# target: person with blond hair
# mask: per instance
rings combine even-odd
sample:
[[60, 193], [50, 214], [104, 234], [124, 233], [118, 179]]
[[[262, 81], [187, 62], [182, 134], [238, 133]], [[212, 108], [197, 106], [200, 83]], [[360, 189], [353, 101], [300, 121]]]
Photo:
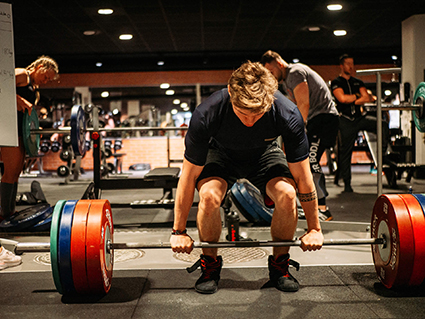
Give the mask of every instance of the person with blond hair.
[[[317, 198], [309, 163], [308, 141], [305, 133], [303, 119], [297, 107], [277, 90], [278, 84], [273, 75], [261, 64], [248, 61], [233, 72], [228, 82], [228, 87], [214, 93], [196, 108], [193, 113], [185, 139], [185, 151], [182, 171], [176, 194], [173, 230], [170, 240], [173, 252], [190, 253], [193, 248], [193, 241], [186, 230], [188, 215], [193, 202], [195, 189], [199, 192], [197, 224], [200, 241], [219, 242], [222, 226], [220, 212], [220, 206], [229, 188], [240, 178], [246, 178], [272, 200], [275, 205], [271, 225], [271, 236], [274, 241], [292, 240], [295, 234], [298, 216], [296, 199], [298, 195], [306, 216], [308, 227], [306, 232], [301, 238], [301, 248], [305, 251], [319, 250], [323, 245], [323, 237], [318, 216]], [[289, 247], [273, 247], [273, 253], [268, 260], [270, 284], [281, 291], [294, 292], [299, 289], [298, 281], [288, 272], [289, 260]], [[202, 274], [195, 284], [195, 290], [200, 293], [209, 294], [217, 292], [222, 264], [222, 259], [214, 248], [203, 248], [200, 263]], [[276, 141], [280, 135], [285, 143], [285, 154]]]
[[[1, 156], [4, 166], [4, 173], [1, 179], [1, 198], [0, 221], [7, 219], [15, 212], [16, 198], [18, 187], [18, 180], [24, 164], [25, 156], [25, 151], [22, 134], [23, 117], [26, 109], [30, 115], [32, 112], [36, 112], [35, 107], [41, 98], [38, 90], [39, 86], [47, 83], [57, 78], [59, 72], [58, 65], [55, 60], [47, 56], [41, 56], [25, 68], [15, 68], [15, 74], [18, 120], [18, 129], [19, 143], [17, 147], [0, 147]], [[21, 258], [13, 254], [0, 245], [0, 270], [9, 267], [17, 265], [21, 263]]]

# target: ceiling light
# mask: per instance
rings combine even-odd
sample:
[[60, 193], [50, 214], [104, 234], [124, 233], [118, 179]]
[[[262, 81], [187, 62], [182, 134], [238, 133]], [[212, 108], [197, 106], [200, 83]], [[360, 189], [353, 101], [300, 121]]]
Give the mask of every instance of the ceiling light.
[[96, 67], [101, 67], [103, 65], [102, 62], [97, 62], [96, 65]]
[[87, 30], [82, 33], [87, 36], [91, 36], [96, 34], [96, 31], [92, 30]]
[[293, 61], [293, 63], [297, 63], [301, 61], [297, 58], [295, 58], [291, 61]]
[[114, 12], [113, 9], [103, 8], [105, 9], [100, 9], [98, 10], [98, 14], [105, 15], [109, 15], [113, 13]]
[[109, 96], [109, 92], [108, 91], [104, 91], [101, 93], [101, 97], [105, 98]]
[[392, 60], [396, 61], [398, 58], [396, 55], [393, 55], [391, 56]]
[[173, 102], [173, 104], [177, 105], [180, 104], [180, 100], [178, 99], [174, 99]]
[[308, 27], [308, 31], [313, 32], [315, 32], [320, 31], [320, 27], [314, 26], [310, 27]]
[[175, 91], [173, 90], [168, 90], [164, 93], [167, 95], [174, 95], [175, 93]]
[[390, 90], [385, 90], [384, 92], [385, 96], [390, 96], [392, 93], [392, 91]]
[[160, 83], [160, 88], [163, 89], [167, 89], [171, 86], [170, 85], [169, 83], [162, 83], [161, 85]]
[[163, 61], [158, 61], [157, 64], [159, 66], [161, 66], [165, 64], [165, 62]]
[[119, 37], [120, 40], [131, 40], [133, 37], [133, 35], [131, 34], [121, 34]]
[[176, 109], [172, 109], [171, 111], [172, 112], [170, 113], [174, 115], [178, 113], [178, 110]]
[[334, 30], [333, 32], [335, 36], [345, 36], [347, 34], [346, 30]]
[[327, 7], [328, 10], [331, 11], [338, 11], [342, 9], [342, 5], [340, 4], [329, 4]]
[[188, 103], [184, 102], [180, 104], [180, 107], [183, 108], [187, 108], [188, 107]]
[[186, 107], [182, 109], [187, 112], [188, 110], [189, 112], [189, 107]]

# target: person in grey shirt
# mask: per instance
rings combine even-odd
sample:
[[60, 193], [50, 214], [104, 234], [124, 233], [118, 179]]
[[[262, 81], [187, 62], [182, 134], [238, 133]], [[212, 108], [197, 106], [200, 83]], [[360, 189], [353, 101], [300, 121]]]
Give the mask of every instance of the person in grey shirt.
[[319, 218], [324, 221], [328, 221], [333, 219], [328, 207], [326, 205], [326, 198], [328, 194], [326, 188], [325, 177], [320, 165], [320, 160], [325, 150], [335, 145], [339, 127], [339, 115], [329, 89], [322, 77], [308, 66], [300, 63], [292, 64], [287, 63], [279, 54], [273, 51], [269, 50], [261, 57], [261, 62], [275, 77], [279, 82], [283, 82], [284, 89], [289, 97], [296, 104], [302, 115], [305, 123], [309, 144], [310, 167], [313, 174], [317, 194], [319, 201]]

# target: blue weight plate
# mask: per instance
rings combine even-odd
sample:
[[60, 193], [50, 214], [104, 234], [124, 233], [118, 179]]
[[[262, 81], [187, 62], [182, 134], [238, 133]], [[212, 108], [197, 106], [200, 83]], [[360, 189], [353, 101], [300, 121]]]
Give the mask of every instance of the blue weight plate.
[[5, 220], [0, 223], [0, 230], [7, 232], [13, 232], [25, 230], [43, 220], [47, 218], [52, 212], [52, 207], [47, 203], [43, 203], [32, 206], [22, 210], [14, 214], [9, 218]]
[[248, 202], [247, 202], [243, 196], [240, 191], [240, 183], [236, 182], [232, 187], [230, 191], [231, 197], [233, 201], [233, 202], [236, 206], [241, 214], [250, 222], [255, 223], [259, 223], [261, 220], [257, 213], [252, 208]]
[[72, 108], [71, 117], [71, 143], [75, 154], [78, 155], [84, 156], [86, 149], [86, 143], [85, 136], [86, 130], [85, 113], [82, 107], [78, 105], [74, 105]]
[[412, 194], [417, 200], [420, 204], [425, 215], [425, 194]]
[[76, 200], [70, 200], [65, 203], [63, 208], [61, 217], [58, 238], [58, 260], [60, 280], [62, 288], [64, 294], [71, 293], [75, 291], [72, 274], [71, 263], [70, 249], [71, 243], [71, 233], [73, 217], [74, 209], [77, 202]]
[[28, 229], [29, 231], [40, 232], [50, 231], [51, 224], [52, 220], [53, 208], [52, 209], [52, 213], [45, 218], [45, 219], [41, 221], [29, 228]]
[[265, 206], [263, 196], [259, 190], [252, 184], [248, 181], [244, 181], [240, 186], [240, 190], [241, 194], [260, 218], [262, 220], [269, 224], [270, 224], [272, 219], [273, 209], [270, 209]]

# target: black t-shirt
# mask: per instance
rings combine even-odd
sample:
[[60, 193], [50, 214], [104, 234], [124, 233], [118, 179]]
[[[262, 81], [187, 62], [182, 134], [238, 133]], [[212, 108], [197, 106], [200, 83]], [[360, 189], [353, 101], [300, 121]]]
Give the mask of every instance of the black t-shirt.
[[[331, 89], [332, 93], [336, 88], [342, 88], [345, 94], [360, 94], [360, 88], [365, 86], [364, 82], [356, 78], [352, 77], [348, 80], [340, 76], [339, 76], [331, 82]], [[347, 117], [352, 118], [356, 118], [361, 116], [361, 106], [353, 103], [341, 103], [336, 97], [335, 99], [336, 105], [339, 113]]]
[[275, 101], [271, 109], [267, 112], [251, 127], [245, 126], [234, 113], [227, 89], [223, 89], [214, 93], [196, 108], [192, 116], [185, 139], [185, 158], [193, 164], [200, 166], [205, 164], [208, 151], [210, 144], [219, 149], [236, 162], [255, 161], [280, 135], [282, 137], [288, 162], [298, 162], [308, 158], [308, 142], [305, 132], [303, 120], [298, 108], [279, 91], [275, 93]]

